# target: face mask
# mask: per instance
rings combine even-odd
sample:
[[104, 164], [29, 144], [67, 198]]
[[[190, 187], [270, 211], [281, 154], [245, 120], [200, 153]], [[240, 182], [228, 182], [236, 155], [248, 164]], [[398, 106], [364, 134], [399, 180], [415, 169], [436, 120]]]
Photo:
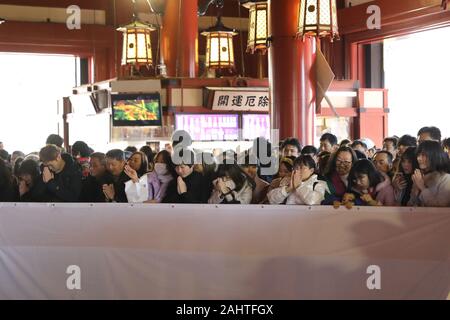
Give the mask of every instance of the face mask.
[[154, 168], [157, 175], [166, 175], [167, 173], [167, 165], [163, 163], [155, 163]]

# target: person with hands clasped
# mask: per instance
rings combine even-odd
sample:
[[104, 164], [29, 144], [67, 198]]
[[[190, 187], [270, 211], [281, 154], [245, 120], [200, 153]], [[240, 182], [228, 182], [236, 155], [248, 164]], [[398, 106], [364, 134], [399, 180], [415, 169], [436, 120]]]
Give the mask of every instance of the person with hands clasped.
[[102, 189], [108, 203], [109, 202], [128, 202], [128, 200], [125, 191], [125, 183], [130, 180], [129, 176], [125, 172], [125, 155], [123, 151], [119, 149], [114, 149], [107, 152], [106, 155], [107, 170], [111, 175], [109, 181], [102, 185]]
[[255, 185], [254, 181], [236, 164], [220, 164], [217, 173], [218, 178], [213, 181], [214, 188], [210, 198], [209, 197], [208, 203], [213, 204], [217, 204], [221, 203], [226, 204], [251, 204], [253, 193], [253, 189]]
[[420, 143], [416, 152], [419, 169], [415, 170], [412, 176], [413, 185], [410, 199], [407, 205], [415, 206], [438, 207], [450, 207], [450, 175], [447, 171], [449, 166], [448, 163], [448, 157], [443, 151], [439, 142], [431, 140], [427, 140]]
[[154, 159], [155, 163], [151, 166], [153, 170], [140, 176], [136, 170], [130, 166], [125, 166], [125, 173], [132, 179], [125, 183], [125, 189], [127, 196], [129, 202], [144, 203], [160, 203], [164, 195], [169, 184], [177, 175], [169, 153], [165, 149], [157, 154]]
[[90, 155], [89, 164], [89, 174], [83, 181], [83, 186], [82, 191], [80, 197], [80, 202], [88, 202], [93, 203], [108, 202], [103, 191], [103, 184], [107, 183], [107, 182], [112, 180], [111, 174], [107, 171], [106, 164], [106, 154], [99, 152], [95, 152]]
[[19, 182], [18, 186], [19, 196], [19, 202], [42, 202], [47, 200], [45, 195], [46, 191], [46, 187], [44, 182], [41, 176], [41, 170], [40, 163], [34, 159], [25, 159], [20, 165], [18, 172], [18, 178]]
[[75, 162], [71, 155], [62, 152], [60, 148], [54, 145], [48, 145], [40, 150], [39, 157], [43, 164], [42, 176], [42, 180], [45, 185], [45, 194], [48, 202], [78, 202], [82, 187], [82, 181], [81, 170]]
[[167, 189], [166, 194], [162, 202], [165, 203], [203, 203], [205, 198], [203, 194], [206, 190], [202, 189], [205, 185], [202, 174], [198, 172], [194, 171], [194, 164], [195, 154], [190, 150], [183, 150], [178, 161], [174, 161], [176, 163], [176, 172], [178, 177], [170, 182]]
[[318, 180], [317, 175], [314, 173], [316, 169], [316, 164], [313, 158], [309, 155], [300, 155], [294, 162], [294, 169], [291, 175], [289, 183], [287, 186], [282, 186], [272, 190], [268, 194], [268, 199], [271, 204], [280, 204], [285, 203], [289, 205], [295, 204], [300, 205], [319, 205], [324, 199], [325, 193], [327, 190], [327, 183], [324, 181]]

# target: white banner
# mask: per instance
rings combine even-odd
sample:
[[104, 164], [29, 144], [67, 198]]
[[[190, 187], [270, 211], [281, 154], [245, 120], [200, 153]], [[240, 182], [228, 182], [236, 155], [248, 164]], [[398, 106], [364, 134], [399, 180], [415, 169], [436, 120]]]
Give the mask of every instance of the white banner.
[[448, 209], [372, 208], [334, 209], [330, 207], [238, 205], [221, 205], [41, 204], [0, 204], [0, 299], [445, 299], [450, 291], [450, 217]]

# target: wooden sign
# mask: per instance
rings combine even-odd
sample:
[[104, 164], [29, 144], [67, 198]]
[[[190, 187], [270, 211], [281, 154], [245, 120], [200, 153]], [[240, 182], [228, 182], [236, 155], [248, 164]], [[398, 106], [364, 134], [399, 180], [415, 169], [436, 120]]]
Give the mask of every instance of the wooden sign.
[[213, 95], [212, 104], [212, 110], [219, 111], [248, 111], [269, 112], [270, 104], [269, 98], [269, 94], [268, 90], [250, 91], [236, 90], [215, 90]]

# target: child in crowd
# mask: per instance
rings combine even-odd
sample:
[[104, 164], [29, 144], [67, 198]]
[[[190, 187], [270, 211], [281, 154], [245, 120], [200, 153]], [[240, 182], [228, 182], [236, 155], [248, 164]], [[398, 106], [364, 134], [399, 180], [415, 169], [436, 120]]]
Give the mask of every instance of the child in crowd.
[[316, 173], [315, 175], [316, 164], [313, 158], [309, 155], [302, 155], [294, 161], [294, 169], [291, 175], [289, 183], [287, 186], [281, 186], [270, 191], [267, 196], [271, 204], [280, 204], [284, 203], [288, 204], [309, 205], [319, 205], [324, 200], [324, 196], [327, 189], [327, 185], [325, 181], [318, 180]]
[[393, 188], [389, 179], [384, 179], [382, 175], [378, 172], [372, 162], [366, 159], [361, 159], [356, 161], [351, 170], [348, 177], [348, 192], [355, 194], [355, 204], [358, 205], [381, 206], [394, 206], [396, 205]]

